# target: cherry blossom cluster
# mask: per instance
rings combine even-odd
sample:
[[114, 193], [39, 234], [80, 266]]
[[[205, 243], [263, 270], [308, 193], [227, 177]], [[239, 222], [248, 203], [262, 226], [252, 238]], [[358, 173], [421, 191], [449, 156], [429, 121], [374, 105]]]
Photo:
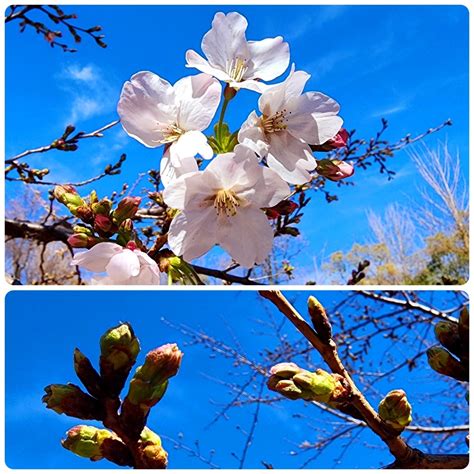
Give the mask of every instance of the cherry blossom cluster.
[[[118, 105], [120, 121], [127, 134], [149, 148], [163, 147], [160, 169], [164, 203], [176, 212], [168, 229], [167, 243], [173, 254], [189, 262], [204, 255], [217, 244], [242, 267], [249, 268], [262, 263], [270, 254], [273, 244], [274, 232], [265, 209], [271, 208], [291, 196], [291, 186], [302, 186], [319, 174], [335, 181], [351, 176], [354, 170], [350, 163], [333, 160], [315, 160], [313, 150], [325, 151], [345, 146], [348, 136], [339, 113], [339, 103], [320, 92], [303, 92], [310, 75], [291, 66], [288, 76], [281, 83], [273, 84], [266, 83], [281, 76], [290, 66], [289, 46], [281, 36], [255, 41], [246, 39], [247, 20], [240, 13], [216, 13], [211, 28], [203, 37], [201, 47], [205, 57], [192, 50], [186, 52], [186, 67], [197, 69], [200, 73], [182, 78], [173, 85], [155, 73], [147, 71], [135, 73], [123, 86]], [[74, 258], [74, 263], [93, 271], [106, 271], [108, 276], [101, 283], [130, 283], [147, 284], [160, 282], [158, 266], [132, 243], [123, 246], [110, 242], [102, 242]], [[227, 107], [241, 89], [248, 89], [258, 94], [258, 111], [252, 111], [238, 130], [232, 133], [224, 120]], [[204, 133], [210, 126], [221, 104], [221, 112], [211, 137]]]

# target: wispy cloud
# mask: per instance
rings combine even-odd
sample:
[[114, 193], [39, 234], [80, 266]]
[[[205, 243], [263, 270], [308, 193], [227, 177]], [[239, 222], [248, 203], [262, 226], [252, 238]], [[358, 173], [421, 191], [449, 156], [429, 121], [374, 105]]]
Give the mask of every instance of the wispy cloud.
[[292, 22], [290, 26], [290, 32], [284, 36], [287, 41], [294, 41], [302, 37], [311, 31], [316, 31], [339, 18], [344, 14], [347, 9], [347, 6], [321, 6], [317, 13], [306, 15], [297, 19], [298, 20]]
[[60, 87], [67, 91], [70, 97], [68, 106], [69, 112], [65, 122], [75, 124], [102, 114], [110, 113], [114, 109], [117, 96], [114, 87], [106, 80], [105, 76], [99, 67], [93, 64], [84, 65], [76, 64], [65, 66], [58, 76]]
[[399, 102], [390, 106], [385, 107], [377, 110], [372, 113], [371, 116], [373, 118], [386, 117], [406, 110], [409, 108], [409, 104], [407, 100], [403, 100]]

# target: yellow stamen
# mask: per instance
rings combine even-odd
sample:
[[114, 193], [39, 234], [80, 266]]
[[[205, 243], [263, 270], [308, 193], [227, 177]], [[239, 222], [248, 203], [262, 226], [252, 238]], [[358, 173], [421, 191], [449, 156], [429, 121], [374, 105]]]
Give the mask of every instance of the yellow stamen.
[[171, 143], [179, 139], [179, 137], [185, 133], [185, 131], [181, 129], [177, 124], [171, 124], [161, 128], [155, 129], [163, 134], [163, 138], [158, 142], [162, 144]]
[[287, 129], [287, 125], [288, 119], [285, 117], [292, 112], [287, 112], [287, 108], [282, 110], [269, 117], [265, 115], [262, 116], [261, 121], [261, 125], [263, 129], [266, 133], [271, 133], [281, 131]]
[[238, 57], [226, 62], [226, 71], [229, 76], [236, 82], [241, 82], [245, 73], [248, 69], [248, 66], [246, 64], [246, 59], [240, 58]]
[[216, 210], [218, 216], [224, 214], [229, 217], [236, 215], [237, 209], [240, 205], [240, 201], [234, 192], [230, 190], [224, 190], [224, 189], [217, 192], [214, 201], [214, 207]]

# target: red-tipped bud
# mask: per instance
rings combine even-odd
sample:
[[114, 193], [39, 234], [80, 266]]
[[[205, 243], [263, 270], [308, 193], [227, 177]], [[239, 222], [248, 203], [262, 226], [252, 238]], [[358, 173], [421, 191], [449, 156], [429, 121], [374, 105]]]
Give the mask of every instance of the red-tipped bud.
[[331, 139], [327, 141], [321, 145], [314, 145], [311, 147], [313, 151], [331, 151], [335, 149], [342, 148], [347, 146], [347, 142], [349, 138], [349, 134], [345, 128], [341, 128], [337, 134]]

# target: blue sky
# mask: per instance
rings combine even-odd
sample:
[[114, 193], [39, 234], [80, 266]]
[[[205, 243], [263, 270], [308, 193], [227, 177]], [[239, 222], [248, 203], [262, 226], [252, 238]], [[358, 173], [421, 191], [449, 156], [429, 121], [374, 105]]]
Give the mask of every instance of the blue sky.
[[[123, 82], [136, 72], [149, 69], [172, 82], [196, 71], [185, 68], [185, 51], [190, 48], [200, 51], [201, 39], [216, 12], [237, 10], [248, 18], [247, 38], [252, 39], [281, 35], [290, 43], [291, 62], [312, 74], [306, 90], [319, 90], [335, 98], [341, 105], [341, 114], [348, 129], [357, 129], [360, 137], [371, 138], [379, 128], [381, 117], [388, 118], [390, 126], [385, 138], [395, 140], [409, 133], [415, 135], [450, 118], [455, 124], [425, 141], [430, 147], [448, 138], [453, 150], [459, 150], [467, 178], [468, 161], [468, 10], [462, 6], [240, 6], [77, 6], [68, 9], [77, 13], [80, 25], [102, 25], [108, 46], [105, 50], [84, 38], [78, 53], [68, 54], [49, 48], [45, 41], [32, 32], [18, 33], [18, 25], [8, 24], [6, 30], [6, 155], [10, 156], [31, 147], [46, 144], [59, 135], [66, 124], [72, 122], [82, 130], [91, 131], [116, 118], [116, 105]], [[357, 185], [336, 189], [340, 200], [327, 206], [322, 195], [316, 193], [301, 225], [306, 244], [317, 258], [339, 249], [348, 250], [356, 240], [363, 240], [368, 231], [366, 212], [369, 208], [381, 213], [391, 202], [407, 205], [420, 178], [403, 151], [389, 163], [398, 175], [390, 184], [376, 169], [366, 172], [359, 170], [353, 180]], [[74, 153], [53, 152], [30, 158], [32, 165], [52, 167], [51, 179], [61, 181], [75, 181], [90, 177], [125, 152], [129, 155], [122, 175], [110, 178], [94, 186], [101, 193], [109, 195], [125, 181], [133, 184], [139, 175], [158, 165], [162, 150], [150, 150], [130, 138], [118, 128], [113, 128], [105, 139], [83, 142], [79, 151]], [[232, 127], [238, 127], [256, 106], [257, 94], [242, 90], [229, 108], [227, 117]], [[8, 184], [8, 196], [14, 196], [19, 187]], [[137, 186], [138, 191], [147, 185], [145, 177]]]
[[[83, 422], [46, 410], [41, 402], [44, 387], [52, 383], [79, 383], [75, 376], [72, 361], [73, 349], [78, 346], [96, 366], [99, 353], [98, 342], [103, 332], [120, 321], [130, 321], [141, 343], [142, 351], [136, 364], [141, 364], [146, 352], [164, 343], [176, 342], [185, 354], [179, 375], [172, 380], [166, 396], [153, 410], [148, 425], [161, 434], [176, 439], [191, 447], [198, 439], [203, 457], [215, 450], [213, 462], [222, 468], [234, 468], [239, 465], [232, 453], [241, 454], [245, 438], [241, 431], [249, 429], [255, 410], [254, 404], [231, 408], [227, 418], [207, 427], [214, 417], [234, 395], [224, 384], [247, 379], [251, 371], [247, 366], [236, 367], [233, 360], [214, 355], [200, 345], [190, 345], [190, 338], [162, 320], [203, 332], [244, 354], [256, 363], [261, 363], [265, 349], [275, 350], [277, 343], [274, 331], [267, 325], [272, 319], [279, 325], [284, 318], [254, 291], [106, 291], [12, 291], [6, 297], [6, 462], [10, 468], [114, 468], [107, 460], [94, 464], [73, 455], [61, 447], [59, 441], [69, 428]], [[318, 410], [301, 402], [284, 401], [276, 405], [261, 405], [259, 421], [244, 467], [261, 469], [263, 460], [283, 469], [300, 467], [309, 455], [289, 455], [304, 440], [314, 441], [314, 429], [334, 428], [324, 422], [339, 422], [334, 417], [327, 418]], [[375, 406], [385, 392], [395, 388], [404, 388], [414, 407], [414, 424], [428, 425], [424, 417], [428, 415], [436, 419], [435, 426], [466, 423], [466, 412], [458, 409], [454, 414], [450, 407], [456, 396], [464, 404], [464, 391], [452, 388], [445, 378], [435, 375], [422, 357], [414, 371], [401, 371], [390, 381], [377, 382], [366, 395]], [[391, 461], [385, 450], [372, 448], [381, 444], [367, 429], [347, 449], [338, 467], [375, 467]], [[364, 365], [365, 377], [405, 360], [417, 348], [393, 345], [389, 338], [373, 339], [370, 356], [375, 366]], [[332, 314], [347, 292], [285, 292], [304, 315], [307, 296], [314, 293]], [[172, 449], [173, 443], [164, 438], [164, 444], [170, 453], [170, 468], [205, 468], [205, 464], [181, 450]], [[419, 293], [421, 298], [441, 309], [457, 307], [462, 298], [440, 291]], [[328, 448], [310, 467], [334, 467], [334, 460], [344, 447], [346, 439]], [[280, 325], [280, 332], [291, 346], [299, 340], [293, 326], [287, 323]], [[373, 317], [379, 317], [394, 309], [378, 310], [372, 302], [365, 300]], [[357, 310], [346, 306], [343, 313], [348, 324]], [[432, 329], [426, 324], [428, 346], [435, 343]], [[437, 451], [437, 443], [431, 441], [430, 450]], [[460, 452], [465, 452], [465, 444], [461, 443]], [[264, 389], [263, 397], [272, 395]], [[341, 331], [335, 324], [335, 334]]]

